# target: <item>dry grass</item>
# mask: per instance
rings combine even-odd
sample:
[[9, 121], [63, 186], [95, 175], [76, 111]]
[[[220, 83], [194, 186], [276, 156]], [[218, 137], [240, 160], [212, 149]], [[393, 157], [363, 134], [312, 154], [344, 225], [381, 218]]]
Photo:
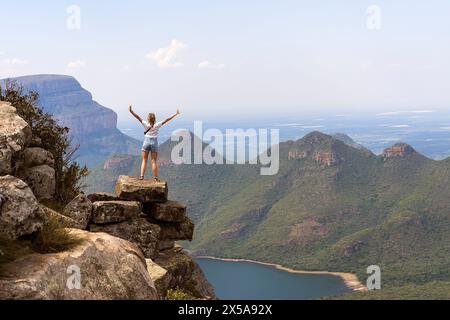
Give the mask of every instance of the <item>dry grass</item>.
[[68, 229], [55, 217], [50, 217], [47, 221], [40, 232], [38, 232], [36, 236], [32, 242], [32, 247], [34, 251], [41, 253], [52, 253], [59, 252], [72, 249], [73, 248], [82, 242], [82, 240], [76, 236]]

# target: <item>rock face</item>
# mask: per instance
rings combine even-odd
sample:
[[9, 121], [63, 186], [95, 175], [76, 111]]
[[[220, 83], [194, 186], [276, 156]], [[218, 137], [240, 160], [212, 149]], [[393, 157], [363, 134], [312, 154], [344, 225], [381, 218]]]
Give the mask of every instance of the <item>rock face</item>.
[[169, 223], [160, 222], [159, 224], [161, 228], [160, 237], [161, 240], [192, 240], [194, 228], [194, 224], [188, 217], [184, 217], [181, 222]]
[[60, 75], [35, 75], [10, 79], [18, 82], [27, 90], [39, 93], [39, 105], [47, 112], [53, 114], [60, 124], [70, 128], [70, 134], [73, 138], [73, 142], [82, 145], [78, 153], [79, 157], [78, 160], [81, 164], [85, 162], [90, 166], [96, 166], [113, 153], [131, 154], [135, 155], [139, 153], [141, 142], [127, 136], [117, 129], [117, 114], [112, 110], [101, 105], [92, 99], [91, 93], [84, 89], [76, 79], [70, 76]]
[[168, 192], [167, 183], [162, 181], [160, 182], [156, 182], [149, 180], [140, 180], [136, 177], [123, 176], [119, 176], [116, 184], [115, 191], [117, 195], [122, 199], [127, 200], [132, 200], [139, 201], [144, 203], [151, 202], [163, 202], [167, 201], [167, 196]]
[[12, 176], [9, 175], [0, 177], [0, 233], [5, 235], [12, 239], [16, 239], [21, 236], [31, 234], [41, 229], [43, 225], [44, 219], [43, 213], [32, 191], [24, 181]]
[[46, 219], [51, 219], [51, 218], [55, 219], [64, 226], [70, 228], [83, 229], [83, 226], [82, 226], [76, 221], [66, 216], [59, 213], [52, 209], [40, 204], [40, 206], [44, 213]]
[[43, 165], [47, 165], [51, 167], [55, 166], [54, 165], [54, 162], [53, 155], [48, 151], [42, 148], [38, 147], [30, 147], [25, 149], [22, 155], [23, 160], [22, 166], [29, 168], [30, 167]]
[[63, 214], [64, 215], [74, 220], [79, 224], [81, 229], [86, 229], [87, 226], [91, 219], [92, 215], [93, 206], [91, 201], [84, 195], [80, 194], [71, 201], [64, 209]]
[[398, 143], [386, 149], [383, 152], [383, 157], [386, 158], [397, 157], [401, 157], [403, 158], [413, 154], [415, 151], [410, 145], [403, 143]]
[[52, 199], [55, 193], [55, 188], [56, 184], [55, 177], [55, 170], [48, 165], [44, 164], [25, 169], [17, 175], [24, 180], [32, 190], [34, 194], [38, 200], [47, 200]]
[[169, 288], [172, 277], [170, 273], [168, 271], [152, 261], [151, 259], [146, 259], [147, 269], [154, 283], [160, 297], [165, 297], [167, 293], [168, 288]]
[[0, 299], [149, 299], [153, 300], [160, 298], [148, 271], [146, 262], [140, 250], [133, 244], [129, 242], [104, 233], [93, 233], [72, 229], [72, 232], [84, 240], [82, 244], [71, 250], [53, 254], [33, 254], [4, 266], [4, 275], [0, 280]]
[[96, 192], [88, 195], [88, 199], [92, 202], [101, 201], [109, 201], [120, 200], [118, 196], [113, 193], [103, 192]]
[[294, 143], [294, 144], [288, 152], [288, 160], [301, 159], [312, 159], [319, 164], [327, 166], [335, 166], [345, 161], [344, 157], [340, 151], [345, 142], [332, 138], [334, 137], [318, 132], [313, 132], [308, 134], [303, 138]]
[[168, 281], [168, 287], [158, 288], [158, 289], [163, 291], [172, 288], [179, 287], [184, 289], [199, 297], [205, 297], [214, 298], [214, 292], [212, 287], [206, 280], [203, 273], [196, 263], [186, 253], [182, 252], [180, 247], [175, 247], [175, 248], [161, 252], [159, 256], [153, 261], [156, 263], [170, 274], [170, 279], [166, 279], [162, 282]]
[[179, 222], [183, 221], [186, 214], [186, 206], [174, 201], [168, 201], [164, 203], [155, 203], [144, 206], [144, 212], [149, 215], [153, 218], [159, 221], [172, 222]]
[[142, 251], [147, 258], [153, 258], [156, 256], [158, 248], [157, 247], [159, 237], [160, 229], [158, 225], [149, 223], [145, 218], [138, 217], [119, 223], [114, 223], [103, 225], [90, 225], [90, 232], [105, 232], [129, 241], [135, 243]]
[[6, 102], [0, 101], [0, 120], [1, 118], [0, 127], [0, 175], [5, 175], [14, 173], [15, 170], [14, 165], [18, 157], [19, 152], [24, 150], [31, 142], [31, 129], [25, 120], [18, 116], [15, 108]]
[[142, 207], [140, 203], [136, 201], [98, 201], [93, 203], [93, 207], [92, 222], [98, 224], [116, 223], [125, 221], [134, 217], [136, 217], [141, 213]]

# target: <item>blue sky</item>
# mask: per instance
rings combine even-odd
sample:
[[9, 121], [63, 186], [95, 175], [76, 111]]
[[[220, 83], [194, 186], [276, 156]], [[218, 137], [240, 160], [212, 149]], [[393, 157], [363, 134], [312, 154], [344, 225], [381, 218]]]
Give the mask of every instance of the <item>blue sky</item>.
[[[114, 109], [123, 117], [128, 104], [133, 103], [139, 112], [154, 111], [165, 116], [180, 106], [187, 118], [204, 119], [218, 117], [232, 118], [311, 113], [381, 112], [385, 111], [446, 108], [450, 105], [450, 34], [450, 1], [389, 0], [279, 1], [100, 1], [19, 1], [1, 2], [0, 78], [39, 73], [72, 74], [103, 104]], [[68, 30], [67, 21], [71, 16], [66, 9], [73, 4], [80, 9], [80, 29]], [[367, 21], [376, 18], [376, 29], [367, 28]], [[368, 9], [371, 5], [380, 10], [378, 16]]]

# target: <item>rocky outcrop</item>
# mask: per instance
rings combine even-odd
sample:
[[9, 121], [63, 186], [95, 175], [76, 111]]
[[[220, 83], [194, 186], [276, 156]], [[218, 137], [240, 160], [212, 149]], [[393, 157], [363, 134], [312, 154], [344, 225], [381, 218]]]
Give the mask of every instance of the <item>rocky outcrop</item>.
[[300, 140], [296, 141], [288, 151], [288, 160], [303, 159], [311, 159], [322, 165], [329, 166], [337, 165], [345, 161], [342, 150], [344, 149], [345, 143], [330, 136], [319, 132], [313, 132], [308, 134]]
[[333, 152], [318, 152], [314, 155], [314, 159], [317, 163], [318, 162], [327, 166], [330, 166], [338, 164], [342, 162], [343, 160], [337, 153]]
[[14, 174], [15, 170], [15, 164], [19, 156], [20, 152], [24, 150], [31, 142], [31, 129], [26, 121], [21, 118], [17, 113], [15, 108], [6, 102], [0, 101], [0, 175]]
[[411, 155], [415, 153], [416, 151], [409, 145], [405, 143], [398, 143], [384, 150], [382, 155], [384, 158], [399, 157], [403, 158]]
[[3, 272], [0, 281], [0, 299], [149, 299], [153, 300], [160, 298], [147, 269], [147, 264], [140, 250], [132, 243], [105, 233], [92, 233], [80, 230], [72, 229], [72, 232], [83, 240], [82, 244], [71, 250], [52, 254], [32, 254], [3, 266]]
[[142, 251], [147, 258], [154, 258], [158, 252], [158, 244], [160, 231], [160, 227], [156, 224], [149, 223], [145, 218], [139, 217], [134, 218], [120, 223], [112, 223], [104, 225], [90, 225], [90, 232], [105, 232], [129, 241], [135, 243]]
[[84, 194], [81, 194], [76, 197], [64, 208], [63, 215], [64, 215], [72, 219], [78, 223], [81, 229], [86, 229], [86, 228], [90, 221], [92, 216], [92, 212], [93, 204]]
[[135, 201], [98, 201], [93, 203], [93, 207], [92, 222], [97, 224], [101, 224], [116, 223], [125, 221], [130, 219], [134, 217], [138, 217], [142, 210], [142, 206], [139, 202]]
[[167, 197], [168, 193], [167, 183], [163, 181], [159, 182], [152, 181], [148, 180], [141, 180], [137, 177], [119, 176], [115, 188], [115, 192], [119, 198], [126, 200], [133, 200], [138, 201], [143, 203], [156, 202], [163, 202], [167, 201]]
[[32, 132], [28, 123], [19, 116], [16, 109], [7, 102], [0, 101], [0, 138], [0, 176], [9, 174], [16, 176], [25, 181], [32, 190], [35, 196], [39, 200], [50, 199], [54, 196], [55, 188], [55, 172], [53, 168], [54, 162], [52, 154], [46, 150], [39, 148], [27, 148], [32, 141]]
[[10, 175], [0, 176], [0, 234], [3, 234], [12, 239], [16, 239], [22, 236], [31, 234], [41, 229], [44, 221], [43, 213], [32, 191], [27, 185], [26, 183], [19, 179]]
[[[140, 180], [134, 177], [120, 176], [117, 181], [115, 194], [95, 193], [87, 196], [93, 200], [100, 200], [93, 203], [93, 213], [89, 228], [90, 232], [105, 232], [129, 241], [137, 245], [142, 251], [147, 260], [147, 266], [161, 297], [165, 297], [169, 288], [181, 287], [201, 298], [214, 297], [213, 291], [201, 271], [191, 257], [182, 252], [182, 248], [175, 245], [175, 241], [182, 240], [192, 240], [194, 225], [186, 215], [186, 207], [178, 202], [167, 200], [168, 189], [166, 182], [157, 182], [150, 180]], [[165, 262], [164, 266], [157, 261]]]

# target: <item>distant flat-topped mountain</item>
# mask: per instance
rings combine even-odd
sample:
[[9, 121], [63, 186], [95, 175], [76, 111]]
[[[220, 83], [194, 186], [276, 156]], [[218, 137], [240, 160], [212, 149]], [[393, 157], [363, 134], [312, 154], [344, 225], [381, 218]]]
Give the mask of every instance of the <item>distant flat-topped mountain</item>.
[[[298, 140], [280, 143], [280, 165], [278, 175], [261, 177], [258, 165], [174, 165], [170, 160], [170, 150], [173, 143], [168, 141], [160, 146], [161, 156], [160, 175], [173, 186], [170, 191], [171, 197], [184, 200], [189, 206], [189, 214], [196, 224], [194, 242], [188, 247], [193, 253], [231, 258], [245, 258], [280, 264], [299, 269], [356, 272], [364, 283], [366, 268], [370, 265], [380, 265], [382, 272], [383, 286], [400, 297], [402, 290], [414, 291], [416, 297], [430, 297], [434, 294], [428, 289], [449, 290], [450, 248], [450, 159], [435, 161], [422, 155], [405, 143], [395, 144], [378, 156], [358, 145], [347, 136], [341, 134], [332, 136], [318, 132], [313, 132]], [[115, 155], [109, 160], [108, 165], [94, 169], [89, 178], [90, 187], [106, 191], [111, 190], [115, 178], [120, 174], [138, 175], [139, 157]]]
[[[112, 110], [99, 104], [99, 103], [93, 100], [90, 92], [84, 89], [74, 77], [63, 75], [31, 75], [9, 79], [22, 85], [25, 90], [39, 92], [39, 100], [38, 104], [47, 112], [53, 114], [60, 124], [70, 128], [70, 133], [74, 139], [73, 142], [81, 145], [78, 155], [78, 161], [83, 162], [92, 167], [101, 163], [110, 155], [117, 152], [128, 154], [138, 154], [140, 147], [140, 143], [136, 140], [125, 135], [117, 129], [117, 114]], [[5, 79], [0, 82], [4, 83]]]

